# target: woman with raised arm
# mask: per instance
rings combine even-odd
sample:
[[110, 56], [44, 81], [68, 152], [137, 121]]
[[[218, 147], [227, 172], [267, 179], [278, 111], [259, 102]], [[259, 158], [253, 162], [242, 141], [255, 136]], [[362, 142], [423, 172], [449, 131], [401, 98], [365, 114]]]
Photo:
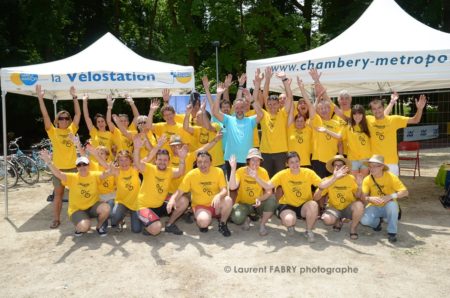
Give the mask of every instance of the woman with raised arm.
[[111, 153], [112, 145], [112, 136], [111, 132], [107, 130], [107, 124], [105, 115], [98, 113], [94, 116], [94, 124], [92, 121], [89, 114], [88, 105], [89, 96], [86, 93], [83, 97], [83, 109], [84, 119], [89, 132], [90, 138], [90, 143], [93, 147], [97, 148], [99, 146], [103, 146], [107, 148], [109, 152], [108, 156], [112, 157]]
[[[288, 136], [288, 151], [294, 151], [300, 154], [301, 160], [301, 166], [311, 168], [311, 157], [313, 145], [312, 130], [310, 126], [307, 122], [308, 118], [303, 113], [299, 113], [294, 117], [295, 112], [292, 105], [289, 112], [288, 121], [288, 128], [287, 132]], [[308, 109], [307, 114], [314, 117], [315, 110], [304, 87], [302, 80], [297, 76], [297, 82], [303, 97], [302, 100], [306, 105]]]
[[[62, 110], [57, 113], [54, 123], [52, 123], [44, 102], [44, 98], [45, 92], [40, 85], [36, 85], [36, 90], [40, 108], [43, 118], [45, 129], [51, 141], [53, 149], [53, 155], [52, 157], [54, 166], [63, 172], [76, 172], [75, 163], [77, 157], [75, 147], [69, 137], [69, 133], [75, 134], [78, 130], [81, 116], [81, 112], [77, 97], [75, 88], [72, 86], [70, 89], [70, 93], [73, 99], [75, 115], [73, 119], [68, 111]], [[50, 226], [53, 229], [58, 228], [61, 222], [60, 217], [62, 206], [62, 199], [64, 192], [64, 187], [58, 177], [54, 175], [53, 180], [54, 191], [53, 208], [53, 220]]]

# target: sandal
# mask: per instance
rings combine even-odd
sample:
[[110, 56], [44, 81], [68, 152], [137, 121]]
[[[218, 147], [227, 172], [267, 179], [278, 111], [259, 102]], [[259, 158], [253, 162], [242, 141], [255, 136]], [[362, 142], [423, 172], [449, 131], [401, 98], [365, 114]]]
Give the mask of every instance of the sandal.
[[61, 223], [59, 220], [54, 220], [50, 226], [50, 229], [55, 229], [59, 227]]
[[358, 233], [350, 233], [350, 239], [355, 240], [357, 240], [359, 237]]

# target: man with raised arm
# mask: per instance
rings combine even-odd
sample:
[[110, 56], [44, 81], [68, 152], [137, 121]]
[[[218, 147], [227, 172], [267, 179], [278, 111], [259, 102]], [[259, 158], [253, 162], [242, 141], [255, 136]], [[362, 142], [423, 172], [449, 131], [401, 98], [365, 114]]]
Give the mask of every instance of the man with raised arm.
[[[219, 99], [213, 102], [209, 89], [209, 82], [207, 77], [203, 77], [203, 82], [209, 103], [212, 108], [213, 115], [221, 122], [223, 123], [227, 130], [225, 141], [225, 148], [224, 157], [228, 175], [231, 170], [228, 160], [233, 154], [236, 156], [237, 164], [237, 168], [245, 166], [246, 162], [246, 157], [249, 149], [252, 148], [253, 140], [253, 130], [263, 117], [263, 113], [257, 99], [258, 92], [254, 92], [252, 102], [254, 108], [256, 112], [256, 116], [249, 117], [245, 117], [245, 104], [244, 100], [240, 99], [235, 100], [234, 104], [235, 114], [234, 116], [223, 114], [219, 108]], [[259, 90], [261, 82], [261, 80], [259, 68], [256, 73], [254, 84], [255, 86], [255, 90]], [[223, 89], [218, 89], [217, 94], [225, 92]]]

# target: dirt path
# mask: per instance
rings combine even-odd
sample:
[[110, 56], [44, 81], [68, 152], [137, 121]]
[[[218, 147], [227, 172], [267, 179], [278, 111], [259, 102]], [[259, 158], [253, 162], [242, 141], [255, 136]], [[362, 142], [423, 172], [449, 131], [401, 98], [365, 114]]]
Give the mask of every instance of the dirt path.
[[[309, 296], [350, 296], [354, 295], [371, 297], [394, 296], [447, 296], [450, 290], [450, 210], [443, 209], [437, 198], [443, 190], [435, 186], [433, 177], [410, 178], [402, 177], [410, 192], [410, 198], [402, 202], [403, 218], [399, 226], [399, 241], [395, 246], [386, 241], [385, 229], [378, 233], [364, 227], [359, 227], [360, 239], [354, 242], [348, 239], [349, 228], [346, 224], [340, 233], [336, 233], [319, 222], [316, 229], [316, 243], [309, 245], [302, 234], [305, 222], [297, 222], [297, 233], [292, 237], [287, 236], [278, 219], [272, 218], [270, 225], [270, 234], [263, 238], [258, 236], [256, 226], [247, 232], [230, 223], [233, 234], [230, 238], [223, 238], [217, 231], [217, 224], [207, 234], [200, 234], [194, 225], [181, 221], [178, 226], [186, 232], [184, 236], [162, 234], [157, 237], [132, 234], [129, 230], [119, 233], [111, 231], [106, 238], [99, 238], [96, 233], [90, 233], [79, 238], [73, 238], [73, 227], [64, 216], [60, 230], [48, 230], [52, 206], [44, 200], [51, 190], [51, 185], [42, 184], [32, 187], [15, 189], [10, 192], [9, 220], [0, 220], [0, 297], [64, 297], [68, 296], [149, 297], [166, 295], [177, 296], [269, 296], [288, 297]], [[3, 215], [4, 203], [2, 199], [0, 210]], [[438, 164], [442, 162], [441, 156], [434, 162]], [[435, 166], [430, 168], [429, 173], [436, 170]], [[431, 161], [423, 165], [431, 165]]]

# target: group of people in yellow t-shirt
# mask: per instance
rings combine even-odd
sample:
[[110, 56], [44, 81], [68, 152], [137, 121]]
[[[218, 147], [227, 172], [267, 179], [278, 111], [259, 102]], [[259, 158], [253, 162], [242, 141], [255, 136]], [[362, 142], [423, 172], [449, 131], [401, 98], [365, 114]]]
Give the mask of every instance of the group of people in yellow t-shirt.
[[[53, 156], [42, 153], [54, 174], [54, 218], [50, 228], [59, 227], [63, 187], [69, 187], [69, 217], [76, 227], [75, 235], [80, 236], [90, 229], [90, 218], [98, 217], [97, 230], [100, 236], [106, 235], [109, 216], [112, 227], [122, 231], [125, 214], [131, 213], [131, 230], [138, 233], [143, 230], [155, 236], [162, 231], [161, 216], [170, 216], [164, 230], [178, 235], [183, 233], [174, 222], [189, 209], [192, 213], [201, 232], [207, 232], [213, 217], [219, 219], [219, 232], [226, 237], [231, 235], [227, 225], [229, 219], [248, 231], [252, 219], [260, 217], [259, 233], [262, 237], [268, 234], [267, 223], [275, 212], [289, 233], [294, 235], [297, 218], [306, 218], [306, 239], [314, 241], [313, 228], [318, 218], [338, 232], [345, 221], [350, 220], [350, 239], [358, 239], [357, 227], [360, 222], [380, 231], [383, 217], [388, 223], [389, 242], [396, 242], [398, 209], [397, 199], [407, 196], [407, 190], [398, 178], [396, 143], [396, 131], [410, 123], [418, 123], [426, 103], [424, 94], [416, 101], [417, 111], [415, 117], [389, 116], [390, 112], [398, 97], [397, 93], [392, 93], [390, 105], [385, 109], [382, 100], [370, 101], [373, 116], [366, 116], [362, 105], [351, 106], [351, 96], [344, 90], [339, 94], [337, 107], [330, 99], [320, 81], [320, 74], [313, 68], [309, 73], [315, 84], [316, 101], [313, 105], [300, 78], [296, 80], [303, 97], [294, 103], [290, 79], [283, 73], [276, 73], [286, 91], [278, 96], [268, 94], [270, 81], [273, 75], [270, 67], [263, 72], [256, 71], [253, 94], [244, 88], [246, 76], [239, 77], [239, 87], [234, 106], [236, 115], [231, 115], [228, 91], [232, 78], [228, 76], [225, 84], [218, 84], [216, 100], [212, 99], [207, 78], [202, 78], [214, 120], [206, 109], [206, 103], [200, 101], [199, 93], [193, 93], [185, 115], [178, 115], [169, 103], [170, 90], [163, 90], [163, 105], [160, 111], [165, 122], [153, 123], [154, 114], [161, 107], [158, 98], [151, 101], [148, 115], [141, 116], [130, 95], [125, 98], [134, 114], [131, 124], [126, 114], [112, 115], [114, 100], [108, 95], [106, 116], [96, 113], [93, 123], [89, 115], [88, 96], [83, 95], [83, 114], [90, 136], [89, 156], [77, 157], [73, 136], [77, 132], [81, 115], [76, 90], [72, 87], [70, 92], [73, 97], [75, 115], [73, 119], [68, 111], [59, 111], [53, 125], [43, 102], [44, 91], [39, 84], [36, 89], [46, 130], [53, 144]], [[255, 138], [254, 131], [259, 122], [262, 133]], [[265, 78], [263, 90], [259, 88]], [[254, 114], [249, 110], [253, 104]]]

